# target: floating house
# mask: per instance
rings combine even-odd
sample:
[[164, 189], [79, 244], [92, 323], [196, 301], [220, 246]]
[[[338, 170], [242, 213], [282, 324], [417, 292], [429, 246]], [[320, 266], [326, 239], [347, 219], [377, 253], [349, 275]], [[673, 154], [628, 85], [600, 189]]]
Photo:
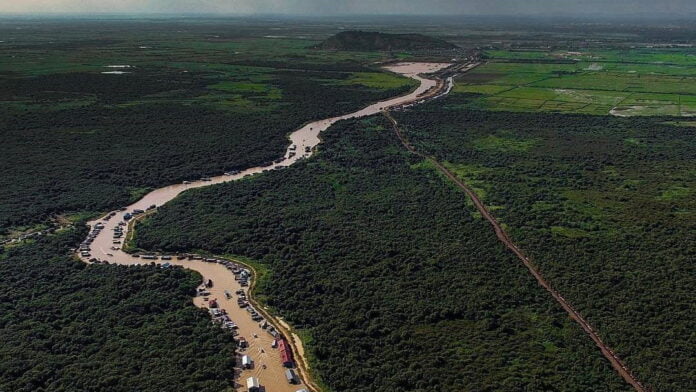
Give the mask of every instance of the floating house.
[[294, 362], [292, 352], [289, 345], [285, 339], [280, 339], [278, 342], [278, 348], [280, 353], [281, 361], [284, 366], [289, 368], [294, 366]]

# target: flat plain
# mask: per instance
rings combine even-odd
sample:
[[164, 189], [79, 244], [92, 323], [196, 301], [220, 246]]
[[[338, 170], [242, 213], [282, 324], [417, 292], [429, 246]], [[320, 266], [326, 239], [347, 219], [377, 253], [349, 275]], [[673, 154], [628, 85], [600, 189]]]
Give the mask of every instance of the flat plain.
[[472, 94], [472, 101], [468, 107], [504, 111], [577, 113], [623, 116], [692, 116], [696, 111], [694, 104], [696, 100], [696, 51], [690, 48], [672, 49], [596, 51], [590, 50], [574, 52], [562, 51], [549, 52], [492, 50], [484, 53], [490, 61], [459, 80], [463, 83], [457, 86], [456, 92]]

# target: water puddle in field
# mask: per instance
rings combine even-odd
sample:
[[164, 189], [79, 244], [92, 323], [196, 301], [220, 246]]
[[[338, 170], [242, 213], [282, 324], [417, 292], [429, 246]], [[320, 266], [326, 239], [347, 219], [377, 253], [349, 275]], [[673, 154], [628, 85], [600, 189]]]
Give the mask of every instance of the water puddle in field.
[[101, 74], [122, 75], [132, 73], [128, 71], [124, 71], [124, 69], [127, 69], [134, 68], [130, 65], [107, 65], [103, 68], [117, 69], [119, 70], [105, 71], [101, 72]]

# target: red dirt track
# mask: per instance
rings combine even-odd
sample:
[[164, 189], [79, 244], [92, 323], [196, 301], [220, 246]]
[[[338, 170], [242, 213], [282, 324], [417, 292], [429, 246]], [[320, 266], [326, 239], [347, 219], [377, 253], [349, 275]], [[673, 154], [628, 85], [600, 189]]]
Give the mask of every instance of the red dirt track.
[[651, 388], [646, 388], [636, 377], [619, 357], [606, 345], [592, 327], [578, 311], [556, 290], [546, 281], [537, 268], [531, 261], [513, 242], [494, 217], [472, 189], [435, 159], [416, 150], [402, 134], [397, 122], [388, 112], [383, 112], [386, 118], [392, 122], [395, 133], [405, 148], [411, 152], [431, 162], [448, 178], [467, 194], [483, 217], [490, 222], [499, 240], [505, 244], [523, 263], [541, 286], [546, 289], [563, 308], [573, 320], [577, 322], [596, 344], [615, 370], [638, 392], [650, 392]]

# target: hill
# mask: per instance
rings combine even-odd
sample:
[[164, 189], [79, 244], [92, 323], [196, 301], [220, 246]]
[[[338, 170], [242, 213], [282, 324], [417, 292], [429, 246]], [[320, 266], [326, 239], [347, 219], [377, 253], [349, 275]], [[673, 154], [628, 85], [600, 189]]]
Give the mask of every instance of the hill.
[[457, 46], [446, 41], [420, 34], [391, 34], [376, 32], [354, 31], [346, 31], [337, 34], [327, 39], [316, 47], [320, 49], [327, 49], [353, 51], [375, 51], [398, 50], [452, 49], [455, 49]]

